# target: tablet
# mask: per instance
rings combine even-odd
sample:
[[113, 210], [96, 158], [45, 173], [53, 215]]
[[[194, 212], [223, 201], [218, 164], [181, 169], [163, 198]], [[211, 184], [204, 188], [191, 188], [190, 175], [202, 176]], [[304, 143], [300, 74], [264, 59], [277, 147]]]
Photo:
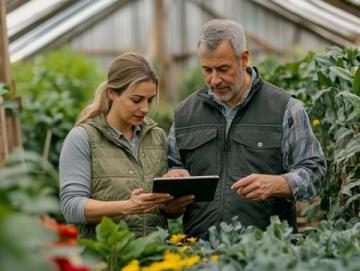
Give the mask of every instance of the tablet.
[[154, 178], [153, 185], [153, 193], [168, 193], [175, 197], [175, 198], [187, 195], [194, 195], [195, 197], [194, 202], [208, 202], [213, 200], [219, 178], [219, 176], [215, 175], [209, 176], [200, 176], [178, 177], [158, 177]]

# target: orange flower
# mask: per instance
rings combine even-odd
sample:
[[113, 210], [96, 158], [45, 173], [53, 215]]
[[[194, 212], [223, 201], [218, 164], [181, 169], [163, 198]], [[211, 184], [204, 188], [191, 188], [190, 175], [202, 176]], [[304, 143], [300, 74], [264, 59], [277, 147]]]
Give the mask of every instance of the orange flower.
[[60, 240], [57, 242], [55, 242], [56, 244], [63, 243], [61, 242], [72, 245], [77, 243], [74, 239], [78, 238], [78, 232], [76, 228], [72, 225], [67, 225], [59, 223], [58, 224], [55, 220], [48, 217], [44, 217], [46, 218], [43, 218], [42, 222], [45, 227], [54, 231], [58, 234]]
[[58, 226], [58, 230], [57, 230], [61, 237], [70, 238], [77, 238], [78, 234], [78, 232], [76, 228], [74, 226], [70, 225], [59, 224]]

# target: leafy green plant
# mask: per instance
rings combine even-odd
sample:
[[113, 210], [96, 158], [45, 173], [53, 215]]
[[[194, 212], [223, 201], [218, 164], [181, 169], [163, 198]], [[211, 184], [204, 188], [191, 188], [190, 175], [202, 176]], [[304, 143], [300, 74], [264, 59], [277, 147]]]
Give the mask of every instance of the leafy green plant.
[[79, 240], [79, 244], [85, 247], [86, 252], [98, 257], [100, 259], [106, 264], [106, 270], [111, 271], [116, 271], [123, 267], [131, 261], [135, 259], [139, 259], [140, 263], [145, 265], [151, 262], [161, 259], [161, 255], [165, 248], [165, 240], [168, 234], [163, 229], [143, 237], [136, 238], [134, 234], [130, 232], [126, 224], [122, 222], [116, 225], [110, 218], [104, 217], [101, 222], [96, 226], [96, 240], [84, 239]]
[[8, 93], [8, 90], [6, 84], [2, 82], [0, 82], [0, 96], [2, 96], [7, 93]]
[[231, 224], [222, 223], [217, 227], [213, 226], [209, 230], [209, 241], [201, 240], [181, 234], [174, 235], [166, 241], [167, 234], [162, 230], [143, 238], [135, 238], [133, 234], [129, 232], [125, 224], [121, 223], [117, 225], [109, 219], [104, 219], [97, 227], [97, 241], [87, 240], [81, 240], [80, 243], [89, 251], [100, 257], [106, 264], [105, 270], [141, 270], [146, 271], [161, 270], [165, 271], [174, 270], [208, 270], [212, 271], [223, 270], [321, 270], [345, 270], [354, 271], [360, 268], [360, 223], [359, 219], [347, 222], [341, 219], [333, 223], [329, 221], [322, 221], [317, 228], [311, 229], [305, 234], [294, 234], [286, 222], [281, 222], [278, 217], [273, 217], [265, 232], [253, 227], [243, 227], [235, 216]]
[[324, 188], [321, 194], [321, 207], [328, 212], [329, 218], [343, 217], [347, 219], [359, 216], [360, 202], [360, 136], [360, 56], [360, 49], [343, 49], [332, 47], [321, 53], [310, 53], [301, 61], [279, 65], [271, 58], [261, 66], [264, 79], [288, 91], [304, 102], [307, 108], [314, 127], [314, 131], [322, 146], [328, 163], [328, 170]]
[[41, 221], [41, 216], [51, 213], [60, 217], [60, 206], [57, 196], [58, 190], [57, 173], [51, 164], [35, 153], [25, 152], [19, 149], [14, 151], [9, 155], [0, 169], [0, 270], [8, 270], [21, 271], [25, 269], [30, 271], [45, 270], [54, 270], [55, 266], [49, 260], [50, 255], [48, 249], [49, 243], [55, 240], [55, 234], [43, 227]]
[[31, 215], [42, 215], [50, 213], [60, 215], [60, 205], [57, 197], [59, 189], [58, 186], [58, 176], [57, 172], [51, 164], [35, 153], [29, 152], [25, 152], [20, 149], [16, 149], [8, 156], [0, 170], [0, 203], [2, 207], [3, 215], [6, 209], [9, 212], [19, 212]]
[[91, 99], [99, 83], [105, 79], [96, 62], [89, 60], [79, 53], [74, 52], [67, 48], [63, 48], [38, 57], [33, 60], [24, 62], [18, 62], [13, 65], [13, 72], [16, 83], [17, 92], [23, 99], [23, 109], [20, 115], [24, 146], [26, 149], [34, 151], [41, 154], [53, 164], [57, 167], [58, 163], [58, 159], [62, 143], [66, 135], [75, 123], [77, 117], [81, 110]]

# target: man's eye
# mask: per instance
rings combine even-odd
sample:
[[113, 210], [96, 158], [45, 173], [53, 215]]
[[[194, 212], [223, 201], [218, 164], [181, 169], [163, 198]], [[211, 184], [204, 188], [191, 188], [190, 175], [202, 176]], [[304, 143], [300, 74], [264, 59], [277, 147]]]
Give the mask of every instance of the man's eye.
[[211, 69], [203, 68], [204, 73], [210, 73], [211, 71]]
[[228, 68], [227, 68], [223, 67], [225, 68], [221, 68], [220, 67], [219, 72], [227, 72], [228, 70]]
[[148, 101], [149, 104], [151, 104], [153, 100], [153, 98], [149, 98]]

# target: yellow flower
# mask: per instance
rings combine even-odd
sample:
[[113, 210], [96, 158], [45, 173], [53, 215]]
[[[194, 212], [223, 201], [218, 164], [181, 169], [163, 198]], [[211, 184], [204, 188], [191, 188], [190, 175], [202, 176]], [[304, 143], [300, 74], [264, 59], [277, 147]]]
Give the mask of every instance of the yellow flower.
[[186, 236], [185, 234], [180, 233], [178, 234], [172, 235], [171, 240], [170, 238], [170, 243], [174, 245], [178, 245]]
[[196, 255], [195, 256], [191, 256], [185, 259], [183, 259], [182, 264], [185, 267], [189, 267], [193, 265], [198, 263], [200, 261], [200, 257]]
[[320, 125], [320, 120], [319, 119], [315, 119], [313, 120], [312, 121], [312, 125], [315, 127]]
[[164, 255], [164, 261], [179, 261], [181, 260], [181, 256], [177, 254], [167, 251], [166, 251]]
[[175, 270], [181, 270], [182, 267], [181, 262], [182, 261], [180, 255], [166, 251], [164, 255], [164, 257], [163, 261], [157, 262], [152, 263], [150, 266], [146, 267], [143, 268], [142, 271], [156, 271]]
[[219, 258], [221, 258], [217, 255], [212, 255], [211, 257], [210, 255], [210, 260], [213, 261], [219, 261]]
[[180, 253], [185, 253], [189, 248], [189, 246], [183, 246], [182, 248], [181, 246]]
[[195, 237], [191, 237], [187, 238], [187, 241], [191, 244], [195, 244], [197, 240], [197, 238]]
[[131, 262], [126, 265], [126, 266], [121, 269], [121, 271], [140, 271], [140, 267], [139, 262], [138, 260], [132, 260]]
[[178, 254], [176, 254], [168, 251], [166, 252], [165, 252], [163, 260], [159, 262], [154, 262], [150, 265], [141, 269], [141, 271], [179, 271], [198, 263], [202, 259], [198, 256], [191, 256], [187, 258], [183, 258]]

